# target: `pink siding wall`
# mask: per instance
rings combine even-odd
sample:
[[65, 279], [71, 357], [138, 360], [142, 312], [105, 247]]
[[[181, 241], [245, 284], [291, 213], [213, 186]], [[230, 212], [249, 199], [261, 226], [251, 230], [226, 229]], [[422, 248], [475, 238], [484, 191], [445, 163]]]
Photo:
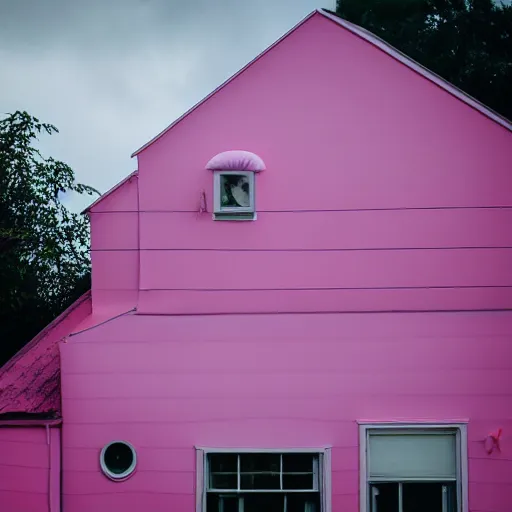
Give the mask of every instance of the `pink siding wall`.
[[[63, 372], [63, 410], [66, 420], [63, 432], [64, 507], [75, 512], [146, 509], [155, 512], [173, 510], [194, 511], [194, 446], [292, 447], [333, 445], [333, 512], [356, 512], [358, 501], [358, 435], [356, 420], [452, 420], [469, 419], [470, 511], [510, 512], [509, 490], [512, 479], [511, 407], [512, 312], [467, 313], [409, 313], [294, 315], [172, 316], [128, 315], [73, 337], [74, 342], [61, 345]], [[106, 442], [121, 438], [133, 443], [140, 457], [137, 473], [125, 483], [113, 483], [101, 475], [98, 468], [99, 451]], [[485, 454], [483, 438], [501, 426], [504, 431], [502, 453]]]
[[138, 197], [138, 177], [133, 175], [89, 210], [91, 226], [92, 297], [94, 313], [102, 315], [114, 315], [128, 310], [136, 306], [137, 298], [139, 267]]
[[[512, 306], [509, 228], [512, 213], [510, 163], [512, 155], [511, 133], [370, 44], [317, 14], [139, 155], [140, 231], [141, 257], [139, 311], [149, 313], [174, 313], [377, 310], [492, 309]], [[268, 169], [256, 176], [258, 221], [251, 223], [212, 222], [210, 214], [197, 215], [201, 190], [205, 190], [212, 208], [212, 173], [203, 169], [207, 161], [219, 151], [246, 148], [264, 158]]]
[[50, 446], [48, 442], [47, 433], [44, 426], [30, 427], [10, 427], [0, 426], [0, 510], [10, 512], [59, 512], [60, 508], [60, 428], [50, 428]]

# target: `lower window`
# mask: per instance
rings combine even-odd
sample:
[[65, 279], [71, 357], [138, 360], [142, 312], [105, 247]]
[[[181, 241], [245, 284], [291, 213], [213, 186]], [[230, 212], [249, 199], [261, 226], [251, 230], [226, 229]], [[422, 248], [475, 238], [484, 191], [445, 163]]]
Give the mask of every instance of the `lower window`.
[[322, 488], [321, 461], [322, 453], [254, 453], [208, 453], [205, 466], [206, 512], [321, 512]]
[[365, 491], [366, 508], [367, 512], [458, 512], [462, 510], [461, 451], [460, 429], [431, 428], [378, 428], [364, 427], [366, 450], [365, 466], [366, 470], [364, 487]]
[[371, 512], [456, 512], [457, 508], [456, 501], [456, 490], [454, 482], [404, 482], [394, 483], [377, 483], [371, 484]]

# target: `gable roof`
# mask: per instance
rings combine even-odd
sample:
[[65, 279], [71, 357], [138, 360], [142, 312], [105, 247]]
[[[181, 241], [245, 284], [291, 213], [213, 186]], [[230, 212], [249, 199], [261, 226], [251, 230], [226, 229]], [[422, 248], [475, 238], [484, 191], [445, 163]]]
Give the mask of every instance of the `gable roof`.
[[0, 369], [0, 420], [9, 419], [16, 415], [25, 414], [31, 417], [60, 417], [61, 406], [60, 383], [60, 361], [58, 344], [62, 337], [68, 335], [77, 322], [90, 312], [91, 295], [90, 290], [78, 299], [25, 346]]
[[511, 122], [471, 96], [412, 59], [366, 29], [347, 21], [325, 10], [319, 9], [312, 12], [270, 46], [190, 109], [157, 135], [133, 153], [132, 157], [136, 156], [164, 135], [186, 117], [236, 78], [311, 18], [316, 15], [320, 15], [366, 41], [430, 81], [479, 112], [508, 130], [512, 131], [512, 122]]

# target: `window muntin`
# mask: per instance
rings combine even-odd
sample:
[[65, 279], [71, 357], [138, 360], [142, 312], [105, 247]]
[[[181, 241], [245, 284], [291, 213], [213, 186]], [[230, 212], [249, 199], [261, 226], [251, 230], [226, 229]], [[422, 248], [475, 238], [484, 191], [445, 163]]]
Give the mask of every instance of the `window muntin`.
[[206, 512], [228, 512], [232, 510], [239, 512], [265, 511], [272, 512], [321, 512], [321, 486], [320, 463], [321, 453], [307, 453], [243, 452], [241, 453], [207, 453], [206, 474]]

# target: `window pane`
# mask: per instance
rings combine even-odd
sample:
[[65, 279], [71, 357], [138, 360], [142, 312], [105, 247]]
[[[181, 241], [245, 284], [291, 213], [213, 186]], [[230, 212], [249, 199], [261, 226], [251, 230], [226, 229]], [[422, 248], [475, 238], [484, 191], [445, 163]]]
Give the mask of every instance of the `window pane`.
[[211, 472], [237, 472], [238, 468], [238, 464], [237, 460], [238, 456], [237, 454], [209, 454], [209, 467]]
[[229, 174], [229, 175], [220, 175], [220, 192], [221, 196], [220, 200], [221, 207], [250, 207], [250, 185], [249, 178], [244, 175]]
[[398, 483], [381, 483], [370, 486], [370, 512], [399, 512], [399, 487]]
[[400, 479], [404, 478], [421, 480], [423, 478], [432, 478], [443, 480], [456, 477], [456, 435], [451, 433], [433, 433], [393, 432], [385, 431], [381, 433], [372, 432], [369, 441], [369, 472], [370, 478]]
[[271, 472], [280, 473], [280, 454], [266, 453], [252, 453], [250, 454], [241, 454], [241, 472], [249, 472], [251, 473], [264, 471], [265, 472]]
[[236, 490], [238, 485], [237, 473], [210, 473], [210, 489], [223, 489]]
[[244, 512], [284, 512], [284, 495], [280, 493], [273, 493], [271, 494], [247, 494], [243, 495], [244, 505]]
[[287, 512], [320, 512], [320, 497], [318, 493], [297, 493], [293, 494], [287, 494]]
[[207, 512], [217, 512], [221, 511], [226, 512], [239, 512], [238, 504], [239, 496], [223, 496], [209, 493], [207, 497]]
[[313, 460], [315, 456], [312, 454], [283, 454], [283, 472], [313, 472]]
[[[443, 512], [442, 504], [443, 502], [443, 485], [447, 486], [447, 490], [455, 488], [453, 483], [444, 484], [442, 483], [403, 483], [403, 512]], [[455, 508], [450, 508], [450, 505], [455, 506], [454, 493], [451, 500], [447, 493], [446, 497], [448, 508], [447, 512], [455, 512]]]
[[237, 471], [238, 469], [238, 454], [210, 454], [209, 459], [210, 474], [209, 485], [209, 489], [237, 489], [238, 485]]
[[313, 489], [313, 474], [312, 473], [308, 474], [283, 474], [283, 489], [289, 489], [287, 490], [296, 489]]
[[276, 490], [280, 489], [280, 477], [279, 473], [265, 473], [241, 473], [241, 489], [259, 489]]

